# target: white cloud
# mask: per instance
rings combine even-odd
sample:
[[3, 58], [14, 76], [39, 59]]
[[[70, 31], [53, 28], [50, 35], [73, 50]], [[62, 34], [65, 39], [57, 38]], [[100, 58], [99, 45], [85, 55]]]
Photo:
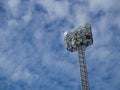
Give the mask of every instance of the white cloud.
[[18, 11], [18, 7], [20, 3], [20, 0], [8, 0], [7, 3], [9, 7], [9, 8], [14, 16], [15, 16], [19, 13], [17, 13]]
[[37, 29], [34, 35], [34, 37], [38, 40], [40, 40], [43, 34], [41, 34], [43, 33], [38, 30]]
[[88, 21], [87, 16], [88, 13], [86, 8], [88, 7], [82, 6], [79, 4], [78, 4], [74, 6], [74, 11], [72, 12], [74, 12], [73, 16], [75, 20], [74, 23], [76, 26], [81, 25], [83, 26], [87, 21], [88, 23], [87, 19]]
[[18, 26], [19, 24], [16, 20], [12, 19], [8, 21], [8, 28], [10, 29]]
[[105, 60], [109, 58], [107, 57], [111, 55], [111, 51], [105, 48], [106, 47], [102, 47], [98, 48], [97, 46], [96, 51], [94, 48], [96, 47], [92, 48], [94, 49], [93, 53], [91, 53], [91, 59], [96, 59], [94, 60], [100, 59], [104, 61]]
[[26, 69], [21, 66], [19, 66], [16, 68], [15, 69], [12, 73], [11, 77], [13, 81], [17, 81], [22, 80], [28, 83], [30, 83], [33, 78], [33, 75]]
[[30, 11], [27, 13], [23, 16], [22, 15], [22, 19], [23, 19], [25, 23], [27, 23], [32, 19], [32, 15]]
[[94, 0], [96, 1], [93, 0], [89, 0], [90, 8], [91, 11], [94, 11], [102, 9], [103, 10], [107, 11], [109, 9], [113, 6], [115, 1], [111, 0], [103, 0], [105, 1], [101, 0]]
[[42, 0], [38, 1], [38, 3], [39, 3], [47, 10], [49, 17], [48, 18], [52, 20], [59, 18], [65, 17], [68, 13], [69, 11], [69, 2], [67, 0], [65, 1], [60, 1], [50, 0], [52, 1], [48, 0], [40, 1]]
[[8, 4], [12, 9], [17, 7], [17, 6], [20, 2], [20, 0], [8, 0]]

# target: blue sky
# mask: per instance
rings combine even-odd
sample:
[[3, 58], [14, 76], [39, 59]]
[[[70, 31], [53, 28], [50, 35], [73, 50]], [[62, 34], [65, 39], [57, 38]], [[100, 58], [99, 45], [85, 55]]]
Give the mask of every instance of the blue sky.
[[74, 28], [80, 25], [84, 25], [87, 22], [91, 23], [93, 35], [94, 40], [94, 44], [90, 46], [86, 49], [86, 53], [87, 65], [89, 77], [89, 81], [91, 90], [120, 90], [120, 63], [119, 59], [120, 55], [120, 11], [119, 0], [0, 0], [0, 90], [80, 90], [80, 81], [78, 65], [78, 61], [77, 52], [72, 53], [67, 51], [64, 44], [64, 35], [63, 35], [65, 31], [69, 31]]

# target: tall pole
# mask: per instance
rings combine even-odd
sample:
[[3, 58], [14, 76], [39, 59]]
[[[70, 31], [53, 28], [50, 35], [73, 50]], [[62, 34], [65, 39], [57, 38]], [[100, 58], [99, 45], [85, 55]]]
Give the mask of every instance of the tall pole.
[[80, 72], [80, 76], [81, 86], [81, 90], [90, 90], [89, 87], [88, 75], [87, 70], [86, 62], [85, 55], [84, 47], [82, 46], [80, 47], [78, 47], [78, 58], [79, 66], [80, 70], [79, 68]]
[[67, 33], [65, 33], [65, 35], [66, 49], [71, 52], [79, 51], [78, 52], [78, 58], [79, 66], [80, 74], [81, 90], [90, 90], [89, 86], [88, 75], [86, 63], [85, 52], [85, 48], [88, 47], [88, 46], [93, 44], [93, 39], [92, 35], [91, 26], [89, 24], [85, 24], [84, 28], [83, 26], [82, 28], [81, 26], [76, 29], [73, 29], [75, 30]]

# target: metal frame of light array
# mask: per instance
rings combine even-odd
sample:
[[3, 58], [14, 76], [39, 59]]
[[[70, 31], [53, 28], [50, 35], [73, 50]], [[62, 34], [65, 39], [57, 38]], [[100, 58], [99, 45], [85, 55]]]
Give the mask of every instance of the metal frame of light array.
[[72, 31], [66, 34], [65, 38], [66, 46], [66, 47], [68, 51], [72, 52], [76, 51], [78, 47], [82, 46], [86, 47], [92, 44], [93, 42], [92, 34], [91, 30], [91, 26], [88, 24], [87, 24], [83, 27], [80, 26], [76, 29], [75, 29]]

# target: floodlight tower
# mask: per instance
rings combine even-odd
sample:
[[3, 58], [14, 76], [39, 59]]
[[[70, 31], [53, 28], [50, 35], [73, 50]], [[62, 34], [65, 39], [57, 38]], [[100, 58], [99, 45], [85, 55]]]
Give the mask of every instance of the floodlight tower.
[[67, 50], [71, 52], [78, 51], [78, 58], [80, 69], [80, 73], [81, 89], [84, 90], [90, 90], [89, 85], [88, 76], [86, 63], [85, 54], [85, 50], [87, 46], [88, 48], [88, 46], [93, 44], [93, 40], [92, 35], [91, 27], [88, 23], [83, 27], [79, 26], [78, 28], [73, 30], [73, 31], [67, 33], [66, 31], [65, 34], [65, 39], [64, 37], [65, 41]]

